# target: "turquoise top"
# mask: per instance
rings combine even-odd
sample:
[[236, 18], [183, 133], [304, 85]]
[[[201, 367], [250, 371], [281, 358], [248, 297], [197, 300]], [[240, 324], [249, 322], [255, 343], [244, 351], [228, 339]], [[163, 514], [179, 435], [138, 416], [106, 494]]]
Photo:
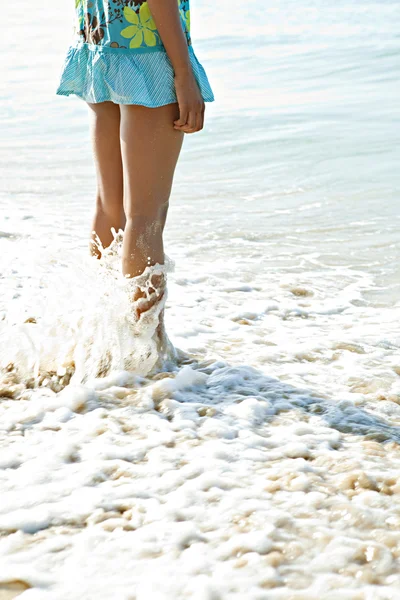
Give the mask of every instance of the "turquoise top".
[[[140, 105], [153, 108], [178, 102], [174, 83], [175, 72], [149, 9], [147, 0], [74, 0], [76, 12], [73, 40], [69, 47], [60, 75], [60, 80], [56, 93], [63, 96], [75, 95], [89, 103], [99, 103], [109, 101], [121, 105]], [[189, 0], [173, 0], [177, 2], [182, 29], [185, 35], [190, 63], [204, 102], [214, 102], [214, 96], [205, 71], [194, 52], [190, 35], [190, 17]]]
[[[75, 0], [77, 18], [74, 31], [82, 43], [99, 46], [110, 49], [121, 49], [139, 52], [164, 49], [164, 47], [146, 0], [105, 0]], [[190, 13], [189, 0], [177, 0], [182, 27], [189, 47], [191, 45], [190, 30]]]

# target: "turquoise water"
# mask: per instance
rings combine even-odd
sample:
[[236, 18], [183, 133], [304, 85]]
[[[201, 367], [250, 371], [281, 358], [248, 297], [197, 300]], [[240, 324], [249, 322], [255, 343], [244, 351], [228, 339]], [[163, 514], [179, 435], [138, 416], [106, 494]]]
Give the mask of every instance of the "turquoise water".
[[400, 52], [397, 23], [400, 13], [399, 2], [287, 2], [273, 1], [262, 7], [255, 2], [246, 2], [246, 9], [239, 9], [239, 4], [222, 3], [223, 36], [205, 8], [202, 14], [210, 23], [213, 37], [201, 39], [210, 56], [218, 99], [211, 127], [214, 141], [209, 163], [230, 174], [228, 183], [211, 176], [210, 194], [217, 189], [224, 199], [240, 196], [246, 200], [242, 222], [252, 233], [256, 231], [266, 239], [279, 240], [282, 252], [288, 236], [298, 244], [298, 255], [307, 250], [319, 253], [320, 264], [351, 263], [373, 272], [384, 289], [380, 302], [399, 300], [399, 196], [400, 184], [398, 139], [400, 120], [400, 111], [398, 107]]

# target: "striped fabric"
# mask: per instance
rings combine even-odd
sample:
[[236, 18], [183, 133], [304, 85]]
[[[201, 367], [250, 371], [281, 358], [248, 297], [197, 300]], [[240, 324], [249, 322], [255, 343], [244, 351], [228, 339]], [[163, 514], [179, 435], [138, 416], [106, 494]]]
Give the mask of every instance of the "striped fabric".
[[[148, 51], [136, 52], [79, 42], [70, 46], [61, 72], [59, 85], [56, 94], [66, 96], [73, 94], [90, 103], [97, 103], [107, 101], [111, 101], [117, 104], [138, 104], [148, 107], [156, 107], [172, 103], [177, 101], [174, 84], [174, 74], [172, 65], [164, 48], [149, 48]], [[198, 60], [191, 45], [188, 49], [193, 72], [200, 89], [204, 102], [214, 102], [214, 96], [204, 69]]]

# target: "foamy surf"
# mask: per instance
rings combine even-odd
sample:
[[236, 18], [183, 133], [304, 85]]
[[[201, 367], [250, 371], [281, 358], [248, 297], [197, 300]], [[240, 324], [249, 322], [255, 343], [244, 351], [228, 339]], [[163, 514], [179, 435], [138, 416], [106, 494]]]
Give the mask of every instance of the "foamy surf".
[[[57, 394], [44, 387], [27, 399], [5, 400], [0, 405], [0, 433], [9, 441], [0, 458], [1, 503], [0, 519], [0, 583], [17, 582], [26, 587], [22, 600], [89, 598], [135, 600], [185, 598], [189, 599], [314, 600], [386, 600], [399, 588], [398, 496], [400, 492], [397, 474], [400, 463], [397, 429], [349, 403], [337, 404], [274, 379], [249, 366], [233, 367], [221, 361], [202, 361], [169, 373], [161, 373], [149, 379], [125, 371], [91, 381], [90, 386], [70, 385]], [[368, 419], [369, 431], [386, 434], [386, 446], [360, 436], [360, 425]]]
[[[18, 368], [3, 373], [0, 408], [0, 489], [0, 585], [25, 589], [20, 600], [70, 600], [78, 595], [84, 600], [118, 598], [129, 600], [170, 599], [329, 600], [389, 600], [399, 590], [399, 526], [400, 409], [398, 351], [392, 328], [399, 314], [397, 306], [378, 309], [363, 298], [375, 284], [372, 275], [341, 267], [289, 274], [250, 270], [248, 278], [237, 274], [226, 260], [209, 264], [207, 273], [198, 273], [189, 260], [183, 261], [173, 285], [167, 316], [172, 312], [171, 335], [181, 343], [187, 340], [187, 365], [172, 357], [162, 369], [155, 354], [157, 323], [164, 301], [141, 322], [132, 311], [132, 294], [137, 286], [151, 294], [149, 277], [126, 281], [119, 273], [120, 239], [100, 262], [72, 254], [68, 264], [47, 253], [41, 270], [48, 273], [37, 293], [25, 293], [3, 323], [10, 336], [1, 349], [4, 359], [15, 359]], [[146, 273], [162, 275], [158, 265]], [[128, 354], [136, 346], [139, 354]]]

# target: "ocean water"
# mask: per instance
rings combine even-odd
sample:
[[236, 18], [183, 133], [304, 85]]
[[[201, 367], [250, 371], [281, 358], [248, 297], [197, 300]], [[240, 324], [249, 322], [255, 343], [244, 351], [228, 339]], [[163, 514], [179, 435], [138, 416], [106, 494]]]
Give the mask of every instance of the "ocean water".
[[167, 600], [178, 598], [200, 600], [395, 600], [400, 597], [400, 268], [399, 32], [398, 1], [271, 0], [268, 4], [220, 0], [216, 5], [193, 0], [191, 10], [193, 46], [208, 75], [217, 101], [207, 105], [205, 130], [186, 138], [176, 173], [165, 237], [169, 271], [165, 326], [173, 348], [161, 369], [153, 339], [154, 322], [139, 330], [132, 329], [126, 291], [118, 276], [119, 239], [102, 266], [88, 257], [87, 248], [95, 185], [85, 104], [80, 99], [55, 97], [57, 78], [71, 35], [72, 1], [42, 2], [34, 10], [26, 0], [4, 6], [0, 92], [0, 594], [20, 587], [22, 600], [68, 599]]

